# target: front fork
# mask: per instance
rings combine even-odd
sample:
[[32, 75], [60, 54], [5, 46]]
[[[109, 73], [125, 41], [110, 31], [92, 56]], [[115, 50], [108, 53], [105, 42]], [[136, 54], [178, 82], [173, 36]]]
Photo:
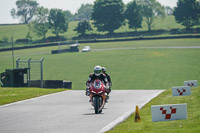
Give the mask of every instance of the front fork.
[[[100, 95], [102, 99], [102, 103], [101, 103], [100, 107], [99, 111], [100, 110], [104, 107], [106, 99], [107, 98], [105, 94], [102, 94]], [[94, 106], [94, 102], [93, 99], [94, 95], [92, 94], [90, 94], [91, 105]]]

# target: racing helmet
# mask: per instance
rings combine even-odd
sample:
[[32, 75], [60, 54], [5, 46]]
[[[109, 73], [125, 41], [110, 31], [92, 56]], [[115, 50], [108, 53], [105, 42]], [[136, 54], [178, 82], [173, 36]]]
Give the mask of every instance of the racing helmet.
[[97, 77], [98, 76], [100, 75], [102, 71], [102, 67], [98, 65], [99, 66], [95, 66], [94, 69], [94, 73]]
[[106, 68], [104, 67], [102, 67], [102, 72], [105, 73], [106, 72]]

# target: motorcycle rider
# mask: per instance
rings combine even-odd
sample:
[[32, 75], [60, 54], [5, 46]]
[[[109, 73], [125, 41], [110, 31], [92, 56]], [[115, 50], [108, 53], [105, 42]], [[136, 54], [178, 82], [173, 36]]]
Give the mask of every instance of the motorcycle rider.
[[89, 89], [94, 80], [97, 79], [101, 80], [104, 84], [105, 85], [105, 89], [109, 89], [108, 80], [105, 74], [102, 73], [102, 67], [98, 65], [94, 67], [94, 72], [90, 74], [88, 79], [86, 83], [86, 87], [87, 85], [86, 90], [86, 95], [89, 96], [90, 94], [89, 93]]
[[109, 85], [109, 92], [108, 95], [111, 91], [111, 88], [112, 84], [110, 76], [106, 71], [106, 68], [104, 67], [102, 67], [102, 73], [106, 75]]

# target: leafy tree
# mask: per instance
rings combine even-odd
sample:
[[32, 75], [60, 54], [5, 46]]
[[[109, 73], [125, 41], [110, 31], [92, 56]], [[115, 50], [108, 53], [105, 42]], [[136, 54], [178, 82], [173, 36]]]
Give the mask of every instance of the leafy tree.
[[28, 41], [26, 42], [31, 42], [32, 40], [31, 32], [32, 30], [32, 25], [30, 23], [26, 26], [28, 26], [28, 34], [27, 32], [26, 38]]
[[125, 12], [125, 17], [128, 21], [129, 27], [130, 29], [133, 28], [137, 31], [137, 28], [142, 28], [142, 23], [143, 19], [142, 14], [140, 9], [142, 8], [135, 2], [137, 1], [133, 1], [129, 3], [128, 2], [127, 8]]
[[48, 32], [49, 27], [48, 20], [49, 10], [47, 8], [41, 7], [40, 7], [37, 12], [36, 18], [32, 23], [33, 27], [33, 31], [35, 32], [37, 36], [41, 37], [42, 35], [44, 41], [46, 37], [46, 33]]
[[124, 5], [122, 1], [123, 0], [96, 0], [94, 4], [92, 16], [92, 18], [94, 21], [94, 26], [97, 27], [98, 31], [109, 31], [107, 32], [112, 33], [122, 25], [124, 20], [123, 12], [124, 10]]
[[34, 0], [17, 0], [16, 3], [17, 9], [14, 9], [14, 7], [11, 11], [11, 15], [13, 18], [20, 17], [23, 23], [27, 24], [32, 19], [36, 12], [39, 4]]
[[174, 14], [176, 21], [176, 22], [180, 23], [186, 27], [188, 29], [195, 25], [199, 24], [200, 14], [200, 2], [196, 0], [179, 0], [177, 4], [177, 8], [176, 6], [173, 13]]
[[2, 38], [2, 40], [4, 43], [8, 43], [9, 42], [9, 38], [5, 36]]
[[168, 15], [172, 15], [173, 14], [173, 10], [170, 6], [166, 6], [165, 9], [166, 14]]
[[84, 21], [80, 21], [78, 24], [78, 25], [74, 30], [74, 31], [78, 31], [76, 32], [82, 34], [80, 35], [85, 35], [85, 32], [88, 31], [92, 30], [91, 26], [89, 22], [90, 21], [85, 20]]
[[140, 3], [142, 7], [142, 13], [145, 21], [146, 21], [148, 28], [149, 31], [151, 31], [152, 25], [156, 17], [162, 16], [160, 17], [165, 17], [165, 13], [164, 6], [161, 6], [161, 4], [155, 0], [141, 0]]
[[91, 15], [93, 10], [93, 5], [91, 4], [84, 4], [86, 5], [82, 4], [80, 8], [79, 8], [77, 13], [76, 13], [74, 17], [75, 17], [75, 20], [80, 20], [78, 21], [83, 20], [90, 20], [91, 19]]
[[67, 15], [65, 16], [70, 20], [68, 21], [73, 21], [74, 19], [74, 15], [68, 10], [63, 12]]
[[58, 37], [59, 37], [59, 33], [63, 33], [67, 31], [68, 27], [68, 24], [69, 22], [67, 18], [65, 13], [60, 9], [51, 9], [48, 17], [49, 25], [52, 30], [52, 33], [57, 35], [55, 36]]

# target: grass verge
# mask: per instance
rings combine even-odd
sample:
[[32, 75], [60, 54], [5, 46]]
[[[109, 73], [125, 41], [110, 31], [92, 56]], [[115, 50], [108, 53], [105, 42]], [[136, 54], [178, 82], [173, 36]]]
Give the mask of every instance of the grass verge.
[[[107, 132], [108, 133], [195, 133], [200, 132], [200, 104], [200, 87], [196, 87], [198, 88], [192, 88], [192, 95], [190, 96], [186, 96], [174, 97], [173, 98], [171, 89], [168, 89], [161, 94], [159, 96], [155, 98], [143, 107], [140, 111], [141, 122], [137, 123], [134, 122], [134, 118], [135, 116], [134, 114], [130, 117], [123, 123], [122, 123], [117, 126], [112, 130]], [[151, 105], [175, 104], [179, 104], [181, 103], [187, 103], [187, 107], [188, 119], [186, 120], [169, 121], [165, 122], [152, 122], [151, 115]]]
[[33, 88], [0, 88], [0, 105], [8, 104], [10, 103], [19, 101], [32, 98], [53, 93], [60, 92], [65, 90], [67, 89], [49, 89]]

